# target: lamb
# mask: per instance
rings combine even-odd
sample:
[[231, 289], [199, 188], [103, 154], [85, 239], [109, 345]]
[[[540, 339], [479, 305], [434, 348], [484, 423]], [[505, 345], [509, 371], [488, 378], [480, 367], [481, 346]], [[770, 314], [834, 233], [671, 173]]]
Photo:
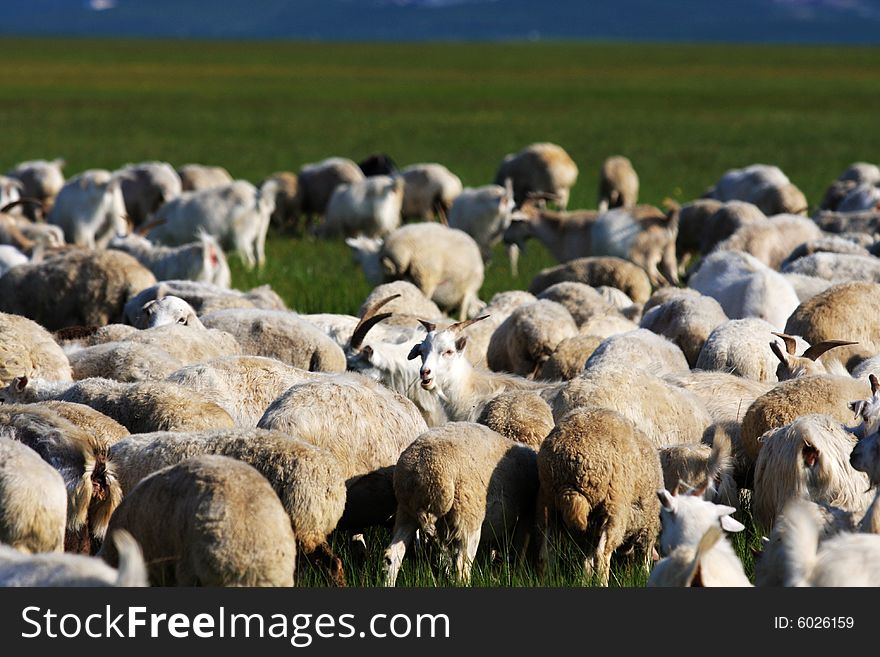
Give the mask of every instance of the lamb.
[[232, 183], [234, 179], [224, 167], [219, 166], [196, 164], [184, 164], [176, 170], [181, 182], [181, 189], [183, 192], [190, 191], [199, 191], [213, 187], [220, 187]]
[[537, 393], [529, 391], [511, 391], [499, 394], [490, 400], [483, 408], [477, 422], [512, 440], [529, 446], [537, 450], [541, 443], [554, 427], [554, 421], [550, 407]]
[[651, 282], [647, 274], [641, 267], [618, 257], [604, 256], [606, 257], [589, 257], [579, 258], [566, 263], [542, 270], [532, 279], [528, 291], [534, 294], [538, 294], [551, 285], [565, 281], [581, 282], [594, 287], [605, 285], [620, 289], [630, 297], [634, 303], [642, 304], [647, 301], [651, 294]]
[[27, 376], [62, 381], [72, 381], [72, 370], [67, 357], [48, 331], [35, 322], [19, 315], [0, 312], [0, 372], [0, 385], [6, 385], [17, 376]]
[[[504, 186], [495, 184], [472, 188], [468, 187], [462, 190], [450, 207], [448, 219], [449, 226], [463, 231], [472, 237], [479, 246], [483, 260], [487, 262], [491, 259], [493, 247], [500, 242], [511, 222], [514, 205], [513, 192]], [[511, 256], [513, 268], [515, 256]]]
[[571, 188], [576, 183], [579, 171], [576, 163], [562, 147], [548, 142], [532, 143], [515, 154], [509, 154], [504, 157], [496, 172], [494, 183], [498, 185], [504, 185], [506, 179], [511, 178], [516, 205], [521, 205], [530, 193], [536, 192], [555, 195], [559, 207], [563, 209], [567, 207]]
[[689, 371], [689, 365], [685, 356], [681, 349], [668, 339], [646, 329], [640, 328], [632, 331], [616, 334], [604, 339], [585, 362], [585, 371], [599, 370], [605, 367], [615, 367], [620, 366], [644, 369], [659, 376]]
[[552, 353], [561, 340], [576, 336], [579, 330], [567, 309], [562, 304], [546, 299], [542, 299], [532, 303], [519, 306], [498, 327], [492, 335], [488, 346], [487, 361], [489, 368], [495, 371], [503, 371], [534, 378], [537, 372]]
[[[51, 161], [43, 160], [32, 160], [20, 162], [4, 174], [18, 180], [22, 183], [21, 193], [22, 197], [35, 199], [41, 201], [43, 213], [50, 211], [55, 199], [65, 183], [63, 172], [65, 162], [61, 157]], [[37, 209], [32, 206], [26, 206], [25, 213], [33, 222], [38, 219]]]
[[422, 221], [430, 221], [436, 214], [442, 222], [446, 223], [452, 205], [463, 190], [461, 179], [444, 166], [436, 163], [423, 163], [408, 166], [399, 173], [405, 183], [402, 205], [402, 217], [409, 219], [416, 219]]
[[24, 553], [59, 552], [63, 551], [67, 514], [67, 490], [61, 474], [29, 447], [10, 436], [11, 431], [4, 429], [0, 431], [0, 543], [6, 544]]
[[662, 481], [659, 459], [652, 443], [636, 426], [617, 413], [606, 408], [575, 408], [560, 420], [541, 445], [537, 458], [539, 485], [537, 509], [540, 546], [538, 567], [542, 574], [553, 565], [552, 539], [556, 536], [559, 521], [572, 534], [585, 554], [584, 577], [588, 580], [595, 574], [603, 587], [609, 585], [611, 556], [634, 551], [647, 568], [659, 528], [659, 505], [656, 492]]
[[[268, 481], [250, 465], [227, 457], [211, 455], [194, 457], [153, 473], [129, 491], [111, 519], [111, 529], [127, 529], [141, 545], [153, 585], [204, 586], [293, 586], [296, 552], [294, 533], [285, 510]], [[106, 542], [98, 554], [113, 567], [120, 560], [114, 546]]]
[[166, 162], [152, 161], [126, 165], [113, 174], [118, 177], [127, 215], [135, 227], [142, 225], [155, 213], [162, 204], [180, 196], [182, 192], [182, 183], [180, 177], [171, 165]]
[[216, 239], [205, 232], [200, 232], [195, 242], [175, 247], [156, 245], [140, 235], [131, 234], [123, 237], [117, 236], [108, 242], [108, 248], [123, 251], [133, 256], [153, 273], [158, 280], [187, 280], [202, 281], [226, 288], [231, 287], [231, 274], [225, 254]]
[[105, 248], [110, 239], [115, 235], [128, 233], [128, 226], [124, 218], [126, 211], [120, 185], [121, 179], [109, 171], [101, 169], [90, 169], [68, 179], [58, 194], [52, 207], [47, 216], [48, 223], [62, 227], [66, 242], [90, 248]]
[[480, 546], [504, 545], [505, 539], [512, 540], [520, 555], [524, 552], [533, 521], [537, 484], [536, 455], [533, 449], [516, 443], [484, 426], [472, 423], [453, 422], [423, 432], [400, 455], [394, 471], [394, 491], [397, 502], [393, 535], [384, 555], [385, 586], [394, 586], [406, 551], [418, 530], [450, 552], [449, 565], [454, 565], [453, 575], [460, 583], [469, 584], [474, 560]]
[[783, 269], [783, 273], [794, 273], [822, 278], [834, 283], [853, 281], [861, 281], [880, 282], [880, 259], [870, 255], [864, 255], [821, 252], [803, 257], [789, 264]]
[[723, 432], [715, 432], [712, 445], [688, 443], [667, 446], [660, 448], [659, 452], [664, 488], [670, 491], [678, 491], [682, 487], [696, 491], [702, 491], [702, 497], [710, 502], [735, 507], [739, 505], [739, 490], [734, 477], [734, 466], [731, 441]]
[[616, 208], [620, 207], [629, 208], [634, 207], [637, 201], [639, 188], [639, 179], [629, 159], [623, 156], [613, 156], [605, 159], [600, 170], [598, 200], [599, 211], [604, 212], [610, 208]]
[[[725, 372], [756, 381], [775, 384], [778, 362], [773, 353], [766, 348], [768, 343], [779, 339], [775, 327], [762, 319], [754, 318], [747, 318], [727, 321], [717, 326], [709, 335], [697, 358], [695, 369]], [[796, 345], [802, 350], [809, 346], [795, 335]]]
[[298, 182], [297, 203], [299, 210], [306, 218], [306, 227], [311, 227], [314, 216], [324, 216], [331, 196], [338, 185], [354, 183], [365, 180], [365, 176], [357, 165], [352, 160], [345, 158], [333, 157], [314, 163], [303, 165], [298, 174]]
[[130, 255], [115, 251], [76, 250], [50, 257], [40, 263], [23, 265], [13, 268], [0, 278], [0, 311], [23, 315], [39, 323], [47, 329], [55, 330], [74, 325], [103, 325], [121, 320], [124, 304], [140, 291], [156, 283], [155, 276]]
[[818, 360], [821, 355], [830, 350], [838, 347], [856, 344], [855, 342], [837, 340], [825, 341], [811, 346], [799, 356], [796, 354], [797, 342], [796, 337], [774, 332], [773, 334], [782, 339], [785, 344], [787, 354], [781, 350], [777, 342], [770, 342], [771, 349], [780, 362], [776, 371], [778, 382], [810, 374], [836, 374], [846, 376], [848, 373], [838, 361], [825, 362]]
[[742, 251], [750, 254], [772, 269], [778, 270], [782, 262], [796, 247], [804, 242], [817, 239], [822, 236], [822, 232], [812, 220], [796, 215], [776, 215], [767, 220], [749, 224], [741, 227], [732, 235], [716, 245], [715, 251]]
[[156, 225], [145, 235], [149, 240], [171, 246], [178, 246], [196, 240], [202, 230], [216, 238], [224, 249], [236, 251], [248, 269], [265, 264], [265, 242], [270, 216], [274, 209], [277, 186], [275, 181], [268, 181], [259, 189], [246, 180], [238, 180], [226, 185], [193, 192], [186, 192], [162, 205], [155, 214]]
[[146, 569], [140, 548], [128, 532], [120, 529], [112, 537], [119, 555], [119, 568], [115, 571], [100, 559], [76, 554], [57, 554], [51, 553], [24, 555], [8, 547], [0, 546], [0, 587], [79, 587], [96, 586], [145, 587], [149, 585]]
[[[757, 317], [765, 320], [779, 330], [784, 328], [789, 317], [801, 303], [791, 285], [781, 274], [771, 269], [751, 255], [737, 251], [716, 251], [702, 261], [698, 270], [691, 277], [688, 283], [690, 287], [717, 300], [728, 317], [732, 319], [741, 319], [747, 317]], [[798, 332], [785, 329], [789, 334]]]
[[280, 499], [287, 514], [300, 552], [328, 570], [337, 584], [344, 584], [344, 575], [340, 560], [334, 555], [327, 542], [329, 534], [336, 528], [344, 512], [346, 497], [343, 472], [336, 459], [327, 451], [287, 434], [254, 428], [190, 433], [152, 433], [133, 436], [112, 446], [111, 457], [116, 464], [121, 488], [127, 495], [145, 476], [194, 456], [210, 454], [233, 458], [251, 465], [266, 478]]
[[340, 234], [349, 237], [360, 234], [370, 237], [384, 237], [400, 226], [405, 181], [402, 177], [374, 176], [355, 182], [339, 185], [332, 193], [326, 207], [324, 223], [318, 228], [318, 236], [329, 237]]
[[538, 295], [538, 299], [545, 299], [559, 303], [565, 307], [579, 328], [591, 318], [598, 315], [606, 315], [617, 316], [621, 313], [596, 289], [582, 283], [570, 281], [553, 284]]
[[605, 337], [589, 334], [581, 334], [562, 340], [539, 369], [536, 378], [548, 381], [568, 381], [584, 373], [585, 363], [602, 342]]
[[694, 367], [705, 344], [712, 331], [728, 319], [719, 303], [713, 297], [684, 295], [670, 300], [645, 312], [640, 323], [640, 328], [647, 329], [665, 337], [680, 347], [685, 356], [690, 367]]
[[311, 371], [342, 372], [346, 369], [345, 355], [340, 347], [317, 328], [295, 314], [287, 311], [233, 308], [225, 310], [220, 310], [201, 316], [201, 322], [209, 329], [218, 329], [234, 336], [241, 348], [241, 354], [270, 357], [292, 366]]
[[798, 214], [805, 214], [808, 206], [803, 192], [790, 182], [787, 176], [778, 167], [764, 164], [754, 164], [740, 169], [731, 169], [725, 172], [714, 186], [707, 192], [706, 196], [723, 201], [740, 200], [752, 203], [768, 216], [785, 213]]

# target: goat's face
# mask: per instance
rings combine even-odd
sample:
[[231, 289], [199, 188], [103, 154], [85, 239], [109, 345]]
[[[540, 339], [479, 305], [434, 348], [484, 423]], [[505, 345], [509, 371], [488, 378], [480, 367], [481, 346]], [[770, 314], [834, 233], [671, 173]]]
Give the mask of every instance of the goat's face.
[[876, 486], [880, 481], [880, 434], [873, 433], [858, 441], [851, 453], [850, 458], [850, 463], [854, 469], [864, 472], [868, 475], [871, 485]]
[[854, 413], [856, 418], [861, 417], [863, 421], [860, 435], [867, 437], [872, 434], [877, 433], [880, 428], [880, 383], [875, 375], [871, 374], [869, 378], [873, 395], [868, 399], [849, 402], [848, 406]]
[[713, 526], [719, 526], [723, 529], [734, 532], [742, 531], [745, 527], [730, 516], [737, 510], [729, 506], [715, 504], [701, 498], [704, 490], [698, 489], [685, 494], [676, 495], [663, 488], [657, 493], [661, 504], [661, 528], [659, 548], [661, 556], [666, 556], [679, 545], [689, 545], [696, 546], [705, 531]]
[[456, 336], [454, 331], [448, 329], [440, 331], [430, 330], [423, 341], [412, 348], [409, 355], [410, 359], [421, 357], [420, 373], [421, 387], [426, 390], [435, 390], [437, 383], [437, 379], [443, 380], [446, 374], [453, 370], [457, 359], [462, 358], [467, 339], [465, 336]]
[[7, 403], [28, 403], [36, 401], [35, 396], [28, 385], [29, 381], [27, 376], [16, 377], [4, 388], [0, 389], [0, 404]]

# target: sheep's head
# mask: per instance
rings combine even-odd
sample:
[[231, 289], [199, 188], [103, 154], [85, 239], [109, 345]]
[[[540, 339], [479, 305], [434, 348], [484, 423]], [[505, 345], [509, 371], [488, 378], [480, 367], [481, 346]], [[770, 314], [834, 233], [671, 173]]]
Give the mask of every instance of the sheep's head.
[[145, 325], [137, 328], [151, 328], [171, 324], [177, 324], [200, 328], [204, 328], [195, 311], [183, 298], [169, 295], [146, 302], [142, 307], [142, 315]]
[[399, 293], [380, 300], [366, 308], [360, 320], [356, 326], [349, 341], [344, 350], [346, 357], [348, 369], [365, 373], [370, 373], [383, 364], [374, 362], [376, 354], [372, 346], [363, 343], [367, 334], [372, 327], [393, 314], [389, 312], [378, 314], [378, 310], [391, 301], [401, 296]]
[[772, 342], [768, 344], [781, 363], [777, 366], [776, 374], [778, 381], [782, 381], [812, 374], [823, 374], [828, 373], [828, 369], [818, 358], [831, 349], [838, 347], [857, 344], [856, 342], [836, 340], [823, 341], [811, 346], [799, 356], [796, 353], [796, 341], [794, 336], [775, 332], [771, 333], [784, 341], [786, 352], [782, 350], [777, 342]]
[[437, 386], [438, 380], [442, 391], [443, 384], [450, 376], [454, 377], [457, 370], [463, 366], [468, 367], [464, 352], [467, 342], [467, 335], [462, 335], [462, 331], [473, 323], [486, 319], [488, 314], [480, 317], [455, 323], [440, 331], [436, 331], [436, 325], [427, 321], [419, 320], [428, 333], [423, 341], [413, 346], [408, 356], [410, 360], [420, 357], [422, 362], [420, 370], [421, 387], [426, 390], [434, 390]]
[[29, 384], [29, 378], [26, 376], [15, 377], [5, 388], [0, 389], [0, 403], [30, 403], [38, 400], [32, 388]]
[[676, 494], [678, 490], [671, 493], [664, 488], [657, 492], [661, 505], [661, 528], [659, 550], [664, 557], [681, 545], [697, 545], [708, 528], [718, 526], [729, 532], [738, 532], [744, 529], [743, 525], [730, 516], [737, 510], [733, 507], [715, 504], [702, 498], [707, 484], [697, 489], [691, 489], [683, 494]]

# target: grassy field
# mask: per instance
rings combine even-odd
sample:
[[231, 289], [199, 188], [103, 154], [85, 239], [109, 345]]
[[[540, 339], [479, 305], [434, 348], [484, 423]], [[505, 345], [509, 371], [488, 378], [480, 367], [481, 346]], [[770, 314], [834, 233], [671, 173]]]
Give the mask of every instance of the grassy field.
[[[536, 140], [561, 143], [579, 164], [581, 175], [572, 193], [570, 207], [595, 207], [597, 170], [603, 158], [619, 152], [630, 157], [641, 177], [641, 201], [656, 204], [668, 196], [683, 202], [701, 195], [726, 169], [758, 162], [778, 164], [816, 205], [828, 183], [854, 160], [878, 161], [880, 131], [876, 130], [877, 100], [880, 96], [880, 55], [876, 49], [840, 48], [557, 44], [458, 44], [348, 45], [4, 39], [4, 66], [0, 68], [0, 125], [5, 125], [1, 169], [25, 159], [64, 156], [67, 176], [92, 167], [110, 168], [147, 159], [222, 164], [235, 176], [257, 182], [274, 170], [298, 170], [302, 164], [336, 154], [357, 160], [375, 151], [389, 152], [401, 166], [422, 161], [441, 161], [471, 186], [489, 183], [502, 156]], [[232, 261], [234, 285], [242, 289], [269, 282], [296, 311], [355, 313], [369, 289], [344, 244], [272, 234], [267, 244], [268, 266], [261, 272], [245, 272], [237, 261]], [[487, 300], [497, 291], [525, 287], [533, 274], [553, 261], [537, 244], [522, 257], [519, 278], [512, 279], [500, 253], [488, 270], [482, 297]], [[501, 560], [480, 562], [475, 584], [537, 585], [532, 574]], [[429, 568], [407, 564], [401, 576], [405, 585], [433, 584], [434, 578]], [[577, 582], [576, 554], [549, 581], [556, 584]], [[348, 563], [353, 583], [376, 584], [377, 573]], [[617, 585], [640, 585], [645, 573], [618, 573]], [[755, 535], [737, 538], [746, 561]], [[380, 549], [386, 535], [378, 529], [370, 548]], [[319, 576], [305, 572], [303, 583], [319, 583]]]

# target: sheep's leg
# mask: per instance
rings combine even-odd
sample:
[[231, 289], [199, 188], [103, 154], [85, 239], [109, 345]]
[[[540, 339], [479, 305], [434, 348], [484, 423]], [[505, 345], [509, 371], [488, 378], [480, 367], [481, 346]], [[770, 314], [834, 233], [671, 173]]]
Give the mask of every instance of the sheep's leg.
[[522, 566], [525, 561], [531, 539], [531, 533], [529, 523], [520, 518], [516, 525], [512, 539], [512, 543], [515, 554], [515, 562], [518, 566]]
[[327, 543], [323, 542], [317, 546], [313, 552], [307, 555], [307, 557], [312, 565], [321, 570], [327, 573], [333, 583], [337, 586], [344, 587], [346, 583], [344, 571], [341, 559], [335, 554]]
[[608, 586], [610, 579], [610, 572], [611, 558], [616, 549], [622, 544], [625, 533], [625, 526], [624, 521], [620, 519], [618, 514], [612, 514], [606, 516], [603, 522], [598, 541], [592, 556], [592, 560], [596, 565], [596, 572], [602, 586]]
[[470, 585], [471, 573], [478, 546], [480, 541], [481, 531], [481, 527], [479, 527], [472, 533], [467, 535], [466, 538], [456, 541], [455, 568], [456, 576], [461, 583], [465, 585]]
[[546, 503], [542, 499], [543, 497], [539, 491], [538, 516], [538, 532], [537, 561], [536, 568], [539, 578], [544, 579], [548, 571], [553, 565], [555, 561], [555, 548], [550, 539], [551, 532], [556, 537], [555, 527], [556, 528], [554, 513]]
[[391, 542], [385, 551], [384, 556], [385, 586], [394, 586], [408, 545], [412, 542], [418, 529], [418, 525], [415, 520], [398, 510], [396, 516], [395, 525]]

